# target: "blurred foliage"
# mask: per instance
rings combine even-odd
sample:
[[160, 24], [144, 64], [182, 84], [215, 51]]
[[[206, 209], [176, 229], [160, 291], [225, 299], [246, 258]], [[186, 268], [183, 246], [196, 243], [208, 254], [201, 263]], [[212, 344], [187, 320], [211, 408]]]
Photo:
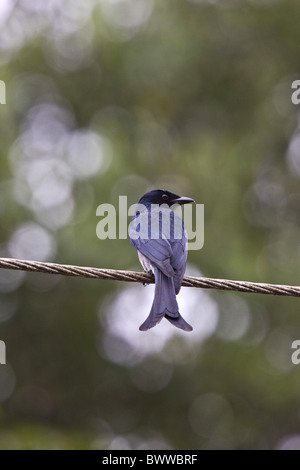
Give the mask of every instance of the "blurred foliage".
[[[189, 252], [189, 272], [196, 275], [299, 285], [300, 233], [299, 205], [300, 149], [298, 107], [291, 103], [291, 83], [299, 76], [300, 30], [299, 26], [300, 4], [298, 0], [76, 0], [43, 2], [3, 0], [0, 6], [0, 79], [6, 81], [6, 105], [0, 105], [0, 255], [108, 268], [141, 269], [134, 249], [127, 240], [99, 240], [96, 236], [96, 207], [103, 202], [117, 204], [119, 195], [127, 195], [129, 206], [150, 188], [166, 188], [205, 204], [205, 243], [202, 250]], [[245, 449], [300, 448], [299, 420], [300, 370], [291, 363], [292, 341], [300, 338], [299, 299], [204, 291], [183, 288], [179, 296], [180, 310], [195, 327], [193, 334], [182, 334], [166, 322], [144, 334], [137, 330], [150, 309], [153, 289], [106, 281], [82, 280], [35, 274], [0, 271], [0, 339], [6, 342], [8, 364], [0, 367], [0, 449], [88, 448], [132, 449]]]

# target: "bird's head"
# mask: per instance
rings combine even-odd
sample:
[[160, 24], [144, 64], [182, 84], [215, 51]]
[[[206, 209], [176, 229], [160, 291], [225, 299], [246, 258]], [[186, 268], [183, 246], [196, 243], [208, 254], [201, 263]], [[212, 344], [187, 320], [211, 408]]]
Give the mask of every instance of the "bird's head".
[[153, 204], [157, 204], [159, 205], [166, 204], [171, 207], [173, 204], [177, 204], [181, 205], [194, 202], [194, 200], [190, 198], [186, 197], [182, 197], [171, 192], [167, 190], [156, 189], [158, 190], [153, 190], [143, 195], [139, 201], [139, 203], [147, 206]]

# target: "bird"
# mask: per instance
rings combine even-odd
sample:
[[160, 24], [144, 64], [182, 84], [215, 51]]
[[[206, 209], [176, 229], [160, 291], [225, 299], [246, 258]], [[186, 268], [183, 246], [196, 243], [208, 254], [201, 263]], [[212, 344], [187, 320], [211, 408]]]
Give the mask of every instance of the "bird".
[[137, 205], [129, 227], [129, 234], [130, 242], [137, 250], [139, 260], [145, 272], [153, 272], [155, 279], [155, 290], [153, 304], [149, 315], [138, 330], [145, 331], [155, 327], [164, 317], [176, 327], [185, 331], [190, 331], [194, 329], [180, 315], [176, 297], [180, 290], [186, 267], [187, 257], [187, 237], [182, 219], [173, 209], [175, 204], [181, 205], [195, 202], [192, 198], [182, 197], [167, 190], [157, 189], [148, 192], [140, 198]]

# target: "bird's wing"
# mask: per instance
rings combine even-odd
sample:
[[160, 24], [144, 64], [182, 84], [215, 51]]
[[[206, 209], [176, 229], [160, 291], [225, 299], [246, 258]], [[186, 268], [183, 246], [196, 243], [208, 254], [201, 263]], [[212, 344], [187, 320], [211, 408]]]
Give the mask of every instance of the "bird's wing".
[[162, 239], [151, 239], [149, 240], [140, 238], [132, 241], [132, 243], [139, 252], [143, 254], [146, 258], [150, 260], [151, 264], [159, 269], [168, 277], [173, 277], [175, 274], [174, 270], [170, 262], [172, 251], [171, 246], [168, 240]]
[[186, 267], [187, 256], [186, 243], [184, 239], [180, 239], [172, 242], [172, 255], [170, 261], [171, 265], [175, 271], [174, 280], [175, 291], [177, 295], [180, 290], [182, 282]]
[[[131, 242], [144, 256], [150, 260], [151, 264], [161, 270], [167, 277], [174, 277], [176, 294], [179, 292], [186, 265], [186, 240], [181, 217], [168, 209], [158, 208], [151, 211], [151, 218], [148, 211], [144, 211], [139, 214], [131, 228], [131, 235], [141, 234], [138, 238], [130, 236]], [[182, 237], [174, 240], [174, 236], [181, 236]]]

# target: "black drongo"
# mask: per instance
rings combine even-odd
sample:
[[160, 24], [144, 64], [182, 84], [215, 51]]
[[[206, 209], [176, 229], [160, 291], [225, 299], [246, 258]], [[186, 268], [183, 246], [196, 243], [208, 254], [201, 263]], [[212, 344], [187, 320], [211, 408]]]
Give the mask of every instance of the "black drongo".
[[187, 239], [182, 218], [172, 210], [172, 206], [176, 204], [181, 205], [194, 202], [192, 198], [181, 197], [166, 190], [152, 190], [141, 197], [130, 225], [130, 241], [138, 251], [139, 259], [146, 273], [152, 271], [155, 277], [155, 292], [154, 299], [150, 313], [146, 320], [140, 327], [142, 331], [150, 329], [160, 322], [163, 316], [175, 326], [186, 331], [192, 331], [192, 327], [182, 318], [179, 312], [176, 296], [179, 292], [186, 267], [187, 255]]

